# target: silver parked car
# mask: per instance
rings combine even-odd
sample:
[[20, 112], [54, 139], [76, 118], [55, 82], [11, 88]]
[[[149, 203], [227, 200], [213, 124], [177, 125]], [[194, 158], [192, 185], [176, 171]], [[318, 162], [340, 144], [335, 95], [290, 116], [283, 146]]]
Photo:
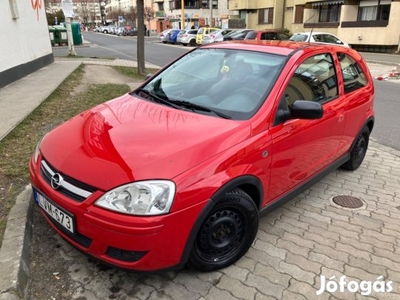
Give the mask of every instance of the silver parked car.
[[207, 34], [204, 35], [202, 40], [202, 44], [206, 44], [223, 41], [224, 36], [228, 34], [234, 30], [232, 29], [220, 29], [220, 30]]
[[159, 39], [160, 37], [161, 42], [166, 43], [168, 43], [169, 39], [169, 33], [170, 33], [172, 29], [169, 29], [165, 30], [159, 34]]
[[187, 30], [182, 30], [178, 35], [176, 43], [181, 44], [184, 46], [190, 45], [191, 46], [196, 46], [196, 37], [198, 30], [199, 29], [185, 29]]

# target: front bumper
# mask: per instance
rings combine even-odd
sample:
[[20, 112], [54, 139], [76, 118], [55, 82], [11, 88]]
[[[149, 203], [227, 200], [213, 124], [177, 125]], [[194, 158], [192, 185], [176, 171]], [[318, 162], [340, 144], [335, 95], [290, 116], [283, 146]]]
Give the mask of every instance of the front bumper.
[[164, 215], [143, 217], [126, 215], [106, 210], [93, 204], [105, 192], [96, 191], [84, 201], [78, 202], [71, 199], [65, 195], [52, 188], [40, 173], [40, 161], [35, 165], [32, 158], [29, 167], [32, 185], [33, 189], [38, 192], [56, 206], [71, 214], [74, 220], [74, 233], [70, 232], [52, 217], [44, 209], [40, 208], [41, 212], [51, 226], [66, 240], [80, 250], [87, 254], [108, 264], [127, 269], [139, 271], [153, 271], [172, 268], [177, 266], [181, 266], [185, 263], [182, 259], [184, 250], [193, 225], [205, 204], [204, 201], [186, 209]]

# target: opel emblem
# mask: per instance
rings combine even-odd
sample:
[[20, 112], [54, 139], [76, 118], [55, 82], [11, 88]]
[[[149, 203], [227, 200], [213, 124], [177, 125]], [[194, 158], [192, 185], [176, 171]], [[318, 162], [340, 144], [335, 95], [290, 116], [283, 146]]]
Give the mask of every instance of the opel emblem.
[[51, 178], [51, 187], [56, 190], [57, 189], [61, 186], [63, 181], [63, 177], [58, 173], [55, 173]]

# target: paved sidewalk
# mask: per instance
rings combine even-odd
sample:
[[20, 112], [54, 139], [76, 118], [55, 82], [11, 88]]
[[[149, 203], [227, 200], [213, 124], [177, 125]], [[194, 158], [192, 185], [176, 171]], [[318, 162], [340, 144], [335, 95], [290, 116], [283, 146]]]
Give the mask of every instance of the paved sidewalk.
[[[261, 219], [259, 232], [256, 241], [246, 256], [234, 265], [221, 271], [206, 274], [183, 271], [161, 276], [135, 276], [122, 271], [114, 270], [105, 273], [85, 264], [86, 260], [67, 244], [60, 241], [64, 255], [71, 263], [69, 274], [76, 285], [76, 292], [71, 299], [106, 299], [110, 297], [110, 282], [103, 279], [114, 276], [112, 282], [118, 285], [118, 297], [130, 300], [133, 285], [140, 293], [140, 298], [153, 299], [311, 299], [363, 299], [362, 290], [355, 292], [333, 292], [334, 285], [339, 286], [341, 276], [346, 276], [346, 281], [365, 289], [365, 294], [369, 285], [382, 289], [382, 293], [372, 292], [372, 299], [400, 299], [400, 166], [400, 151], [383, 146], [372, 140], [364, 164], [355, 172], [336, 171], [295, 199]], [[24, 295], [29, 277], [29, 254], [31, 221], [29, 213], [30, 191], [29, 186], [17, 199], [10, 214], [0, 254], [0, 300], [20, 299], [17, 294]], [[82, 61], [58, 60], [54, 63], [0, 90], [0, 140], [41, 103]], [[331, 198], [338, 195], [353, 196], [362, 200], [364, 206], [356, 211], [335, 206]], [[390, 66], [370, 62], [369, 67], [374, 77], [390, 72]], [[115, 64], [137, 66], [133, 61], [89, 60], [83, 63], [111, 65]], [[326, 276], [327, 290], [317, 297], [316, 292], [320, 289], [322, 276]], [[74, 272], [79, 264], [81, 272]], [[385, 286], [375, 284], [383, 281]], [[390, 285], [394, 289], [389, 292]]]

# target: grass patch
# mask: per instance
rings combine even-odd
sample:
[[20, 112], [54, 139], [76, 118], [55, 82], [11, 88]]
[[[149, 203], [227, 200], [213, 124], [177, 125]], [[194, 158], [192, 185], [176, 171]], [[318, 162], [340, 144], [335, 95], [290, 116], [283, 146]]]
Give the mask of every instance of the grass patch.
[[[9, 212], [15, 201], [16, 197], [25, 187], [30, 182], [28, 168], [28, 162], [39, 140], [50, 130], [74, 116], [87, 109], [128, 92], [131, 89], [126, 85], [109, 84], [91, 85], [87, 86], [84, 92], [80, 93], [73, 93], [74, 88], [78, 87], [84, 75], [84, 65], [81, 65], [44, 101], [24, 120], [0, 142], [0, 179], [0, 246], [2, 241], [5, 228]], [[121, 71], [125, 67], [116, 69], [121, 73], [127, 71]], [[133, 78], [144, 80], [143, 76]], [[136, 70], [136, 68], [126, 68]]]
[[[124, 75], [129, 77], [137, 79], [142, 79], [143, 81], [143, 76], [140, 75], [137, 68], [120, 66], [112, 66], [112, 68]], [[156, 73], [159, 69], [155, 69], [150, 68], [146, 69], [146, 71], [147, 73], [152, 74]]]

